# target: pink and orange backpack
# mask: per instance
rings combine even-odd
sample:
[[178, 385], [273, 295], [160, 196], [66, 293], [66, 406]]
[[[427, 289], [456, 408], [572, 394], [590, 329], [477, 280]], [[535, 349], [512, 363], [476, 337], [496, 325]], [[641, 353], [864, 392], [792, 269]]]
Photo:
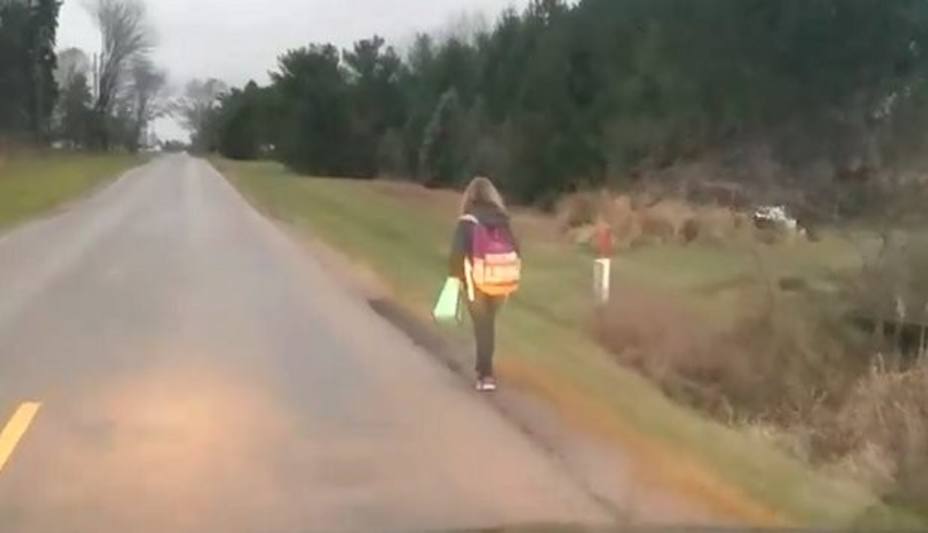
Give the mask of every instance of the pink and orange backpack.
[[511, 232], [507, 227], [492, 227], [482, 224], [475, 216], [467, 215], [460, 220], [474, 224], [471, 250], [469, 256], [466, 260], [467, 282], [487, 296], [510, 296], [519, 289], [521, 278], [521, 259]]

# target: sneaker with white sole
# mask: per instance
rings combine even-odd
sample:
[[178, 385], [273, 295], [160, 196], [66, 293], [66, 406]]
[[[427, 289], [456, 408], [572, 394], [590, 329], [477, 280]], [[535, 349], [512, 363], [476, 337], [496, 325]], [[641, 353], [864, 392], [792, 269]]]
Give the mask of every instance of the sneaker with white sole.
[[486, 377], [478, 379], [476, 386], [476, 390], [480, 392], [493, 392], [497, 390], [497, 383], [494, 377]]

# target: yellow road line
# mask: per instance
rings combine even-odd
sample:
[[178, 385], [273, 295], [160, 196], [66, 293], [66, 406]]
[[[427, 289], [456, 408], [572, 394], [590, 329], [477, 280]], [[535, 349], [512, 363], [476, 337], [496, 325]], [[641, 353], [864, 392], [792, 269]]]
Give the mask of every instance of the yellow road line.
[[2, 471], [23, 436], [28, 429], [42, 404], [34, 402], [27, 402], [21, 404], [0, 434], [0, 471]]

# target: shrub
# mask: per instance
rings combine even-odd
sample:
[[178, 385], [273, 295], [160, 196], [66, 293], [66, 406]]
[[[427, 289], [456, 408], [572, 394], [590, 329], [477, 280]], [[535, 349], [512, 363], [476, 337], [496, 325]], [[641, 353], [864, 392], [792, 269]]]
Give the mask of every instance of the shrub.
[[579, 227], [593, 224], [602, 211], [602, 194], [591, 192], [580, 192], [564, 197], [558, 204], [556, 210], [560, 228], [565, 231]]
[[683, 238], [685, 243], [689, 244], [697, 240], [700, 236], [702, 232], [702, 226], [698, 219], [688, 219], [684, 225], [683, 230]]
[[625, 195], [620, 195], [611, 200], [607, 205], [607, 210], [605, 214], [605, 219], [611, 226], [617, 247], [621, 249], [627, 248], [641, 236], [642, 230], [638, 215], [629, 196]]
[[651, 244], [688, 243], [699, 241], [722, 245], [748, 241], [775, 244], [784, 240], [784, 233], [776, 230], [762, 231], [757, 229], [749, 215], [735, 211], [730, 208], [711, 206], [698, 206], [676, 199], [661, 199], [652, 191], [642, 191], [634, 197], [627, 195], [613, 195], [605, 191], [583, 191], [564, 197], [557, 205], [558, 224], [562, 231], [569, 233], [572, 241], [581, 244], [587, 242], [584, 238], [593, 234], [586, 226], [594, 225], [601, 219], [607, 222], [612, 229], [618, 249]]
[[680, 242], [683, 228], [687, 221], [693, 218], [694, 210], [685, 203], [674, 200], [663, 200], [640, 211], [640, 221], [643, 238], [661, 243]]

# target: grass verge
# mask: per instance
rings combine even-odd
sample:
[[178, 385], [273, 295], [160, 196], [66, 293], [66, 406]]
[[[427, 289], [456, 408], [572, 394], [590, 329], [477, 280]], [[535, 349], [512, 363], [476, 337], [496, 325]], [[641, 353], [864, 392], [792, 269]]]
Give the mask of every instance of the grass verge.
[[[635, 373], [622, 368], [591, 339], [583, 322], [589, 302], [589, 259], [570, 246], [545, 237], [546, 230], [536, 217], [519, 216], [516, 222], [522, 235], [527, 271], [523, 289], [501, 318], [500, 371], [506, 382], [545, 397], [567, 420], [624, 448], [640, 460], [641, 472], [728, 517], [763, 526], [864, 527], [920, 526], [907, 514], [884, 505], [864, 487], [848, 481], [832, 479], [781, 453], [767, 442], [720, 425], [668, 400], [656, 387]], [[300, 178], [276, 164], [217, 161], [221, 171], [257, 206], [268, 214], [320, 238], [377, 273], [390, 285], [400, 304], [425, 320], [446, 269], [446, 253], [454, 219], [454, 196], [395, 184]], [[618, 269], [647, 273], [647, 264], [630, 256]]]
[[48, 211], [114, 178], [124, 171], [140, 163], [140, 157], [123, 154], [94, 154], [47, 152], [15, 155], [7, 159], [0, 158], [0, 228], [8, 227], [35, 215]]

